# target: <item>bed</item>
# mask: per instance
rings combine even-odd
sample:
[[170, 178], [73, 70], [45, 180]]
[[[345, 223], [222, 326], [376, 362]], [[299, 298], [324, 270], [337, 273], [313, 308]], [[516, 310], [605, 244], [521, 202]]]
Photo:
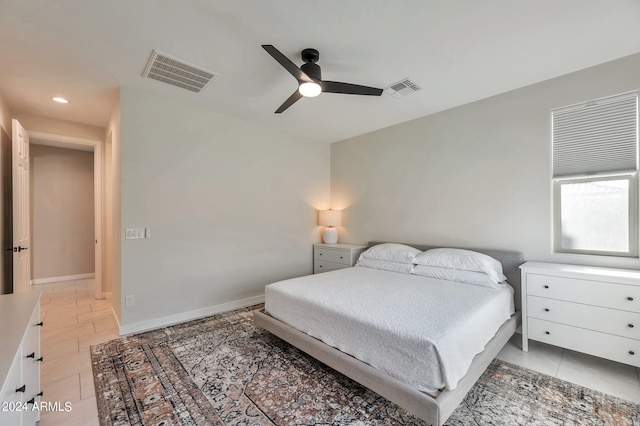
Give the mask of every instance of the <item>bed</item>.
[[[254, 321], [263, 328], [433, 425], [443, 424], [514, 332], [519, 318], [518, 305], [520, 285], [518, 266], [523, 262], [521, 254], [513, 251], [470, 249], [488, 255], [501, 262], [509, 285], [488, 293], [476, 286], [360, 267], [351, 268], [275, 283], [267, 287], [265, 310], [254, 311]], [[423, 317], [422, 310], [434, 313], [434, 321], [405, 321], [416, 316]], [[456, 296], [458, 307], [443, 304], [442, 300]], [[411, 338], [425, 331], [428, 339]], [[411, 245], [421, 251], [434, 247]], [[375, 300], [383, 298], [385, 303], [377, 305]], [[438, 319], [449, 316], [451, 320], [442, 322]], [[393, 292], [385, 291], [385, 287], [393, 286]], [[358, 286], [350, 285], [358, 280]], [[380, 243], [371, 242], [370, 247]]]

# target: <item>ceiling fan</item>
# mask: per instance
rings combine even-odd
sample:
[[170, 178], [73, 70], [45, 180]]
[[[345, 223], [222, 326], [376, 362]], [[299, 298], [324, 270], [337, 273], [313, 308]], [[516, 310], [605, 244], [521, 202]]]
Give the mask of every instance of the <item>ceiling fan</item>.
[[294, 63], [272, 45], [261, 45], [265, 50], [281, 65], [292, 75], [296, 78], [300, 86], [274, 113], [282, 113], [302, 97], [314, 97], [323, 92], [359, 95], [380, 96], [384, 90], [382, 89], [347, 83], [321, 80], [321, 67], [315, 63], [319, 60], [319, 54], [318, 50], [310, 48], [304, 49], [301, 54], [304, 63], [301, 67], [297, 67]]

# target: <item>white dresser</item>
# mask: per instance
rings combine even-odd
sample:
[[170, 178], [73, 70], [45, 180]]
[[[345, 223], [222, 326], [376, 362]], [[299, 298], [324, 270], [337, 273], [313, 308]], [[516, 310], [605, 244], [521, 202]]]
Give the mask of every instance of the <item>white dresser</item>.
[[522, 326], [523, 350], [528, 351], [528, 339], [539, 341], [627, 364], [640, 367], [640, 271], [538, 262], [528, 262], [521, 265], [522, 279]]
[[367, 247], [363, 245], [345, 244], [322, 244], [321, 243], [313, 245], [314, 261], [314, 274], [353, 266], [358, 259], [360, 255]]
[[40, 364], [42, 360], [40, 353], [40, 329], [42, 325], [40, 321], [40, 289], [35, 289], [28, 293], [20, 293], [0, 296], [0, 353], [0, 378], [2, 385], [0, 396], [0, 425], [25, 426], [33, 426], [40, 420], [40, 411], [34, 408], [34, 404], [40, 404]]

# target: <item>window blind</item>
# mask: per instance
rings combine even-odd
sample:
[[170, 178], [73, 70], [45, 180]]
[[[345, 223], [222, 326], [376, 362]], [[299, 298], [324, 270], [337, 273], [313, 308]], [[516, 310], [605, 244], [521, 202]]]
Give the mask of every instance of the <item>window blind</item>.
[[623, 94], [552, 110], [552, 127], [553, 177], [590, 174], [604, 172], [638, 170], [638, 91]]

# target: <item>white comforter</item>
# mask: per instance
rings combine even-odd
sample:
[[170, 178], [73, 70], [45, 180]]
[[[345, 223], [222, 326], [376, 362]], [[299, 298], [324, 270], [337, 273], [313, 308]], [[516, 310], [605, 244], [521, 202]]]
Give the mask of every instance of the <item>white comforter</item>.
[[479, 286], [362, 267], [356, 267], [282, 281], [267, 286], [265, 308], [270, 315], [344, 352], [353, 356], [422, 391], [432, 393], [443, 388], [454, 389], [459, 381], [466, 373], [475, 355], [481, 352], [499, 328], [513, 313], [513, 290], [508, 284], [497, 290]]

